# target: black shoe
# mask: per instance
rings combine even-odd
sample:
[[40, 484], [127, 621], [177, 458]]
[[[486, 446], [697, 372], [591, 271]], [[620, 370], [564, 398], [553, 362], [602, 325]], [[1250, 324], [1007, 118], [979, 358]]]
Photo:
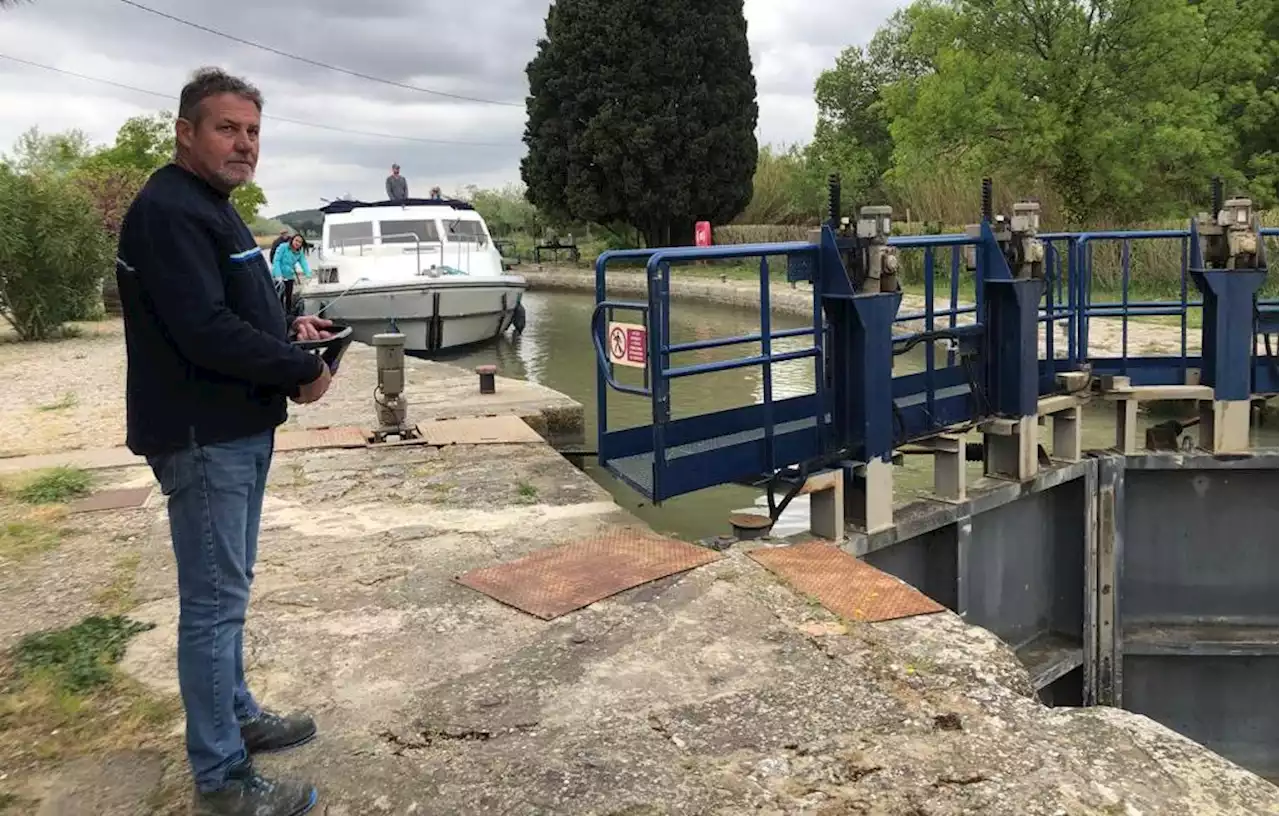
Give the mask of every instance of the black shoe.
[[317, 730], [314, 720], [309, 716], [304, 714], [278, 715], [264, 709], [257, 718], [240, 723], [241, 736], [249, 753], [266, 753], [280, 751], [299, 746], [311, 741], [316, 735]]
[[246, 761], [230, 772], [227, 785], [217, 791], [205, 793], [197, 791], [194, 795], [193, 816], [301, 816], [313, 809], [319, 797], [315, 787], [305, 782], [267, 779], [254, 770], [251, 762]]

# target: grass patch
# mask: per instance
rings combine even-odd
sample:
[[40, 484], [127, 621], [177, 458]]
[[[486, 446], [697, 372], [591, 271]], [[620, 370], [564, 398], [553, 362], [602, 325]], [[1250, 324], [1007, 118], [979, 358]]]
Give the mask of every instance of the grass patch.
[[123, 657], [129, 641], [136, 634], [154, 628], [152, 624], [137, 622], [122, 616], [101, 617], [92, 616], [66, 629], [28, 634], [14, 648], [15, 665], [20, 676], [44, 675], [53, 680], [58, 689], [75, 694], [85, 693], [110, 682], [112, 678], [111, 667]]
[[93, 599], [107, 612], [114, 615], [122, 614], [137, 605], [133, 593], [136, 581], [136, 571], [141, 559], [139, 553], [130, 553], [118, 559], [115, 565], [115, 576], [111, 584], [96, 593]]
[[537, 499], [538, 495], [538, 491], [535, 486], [527, 482], [520, 482], [517, 487], [517, 493], [521, 500], [526, 503], [531, 503]]
[[0, 521], [0, 558], [18, 561], [56, 547], [61, 542], [61, 534], [58, 529], [42, 523], [33, 521]]
[[181, 709], [177, 699], [159, 699], [138, 684], [120, 675], [108, 685], [88, 694], [77, 694], [61, 688], [45, 675], [34, 675], [9, 690], [0, 689], [0, 759], [11, 767], [34, 763], [65, 760], [75, 757], [125, 749], [137, 749], [162, 738]]
[[15, 495], [18, 500], [28, 504], [56, 504], [87, 495], [92, 482], [92, 477], [87, 471], [66, 467], [58, 467], [43, 472], [29, 480], [15, 491]]
[[0, 760], [9, 765], [58, 760], [122, 748], [134, 748], [161, 737], [180, 709], [177, 699], [159, 699], [119, 672], [116, 665], [124, 654], [131, 637], [153, 626], [115, 615], [111, 617], [91, 617], [65, 629], [30, 634], [23, 638], [0, 664]]
[[74, 393], [66, 392], [61, 399], [56, 402], [38, 406], [37, 410], [43, 412], [48, 412], [62, 410], [74, 407], [77, 403], [77, 398]]

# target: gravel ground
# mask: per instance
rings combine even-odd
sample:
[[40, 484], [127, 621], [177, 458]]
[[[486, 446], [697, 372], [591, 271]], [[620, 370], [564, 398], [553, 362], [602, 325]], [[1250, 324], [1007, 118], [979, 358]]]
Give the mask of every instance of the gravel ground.
[[0, 405], [0, 457], [41, 453], [67, 449], [112, 447], [124, 445], [125, 429], [123, 392], [125, 373], [122, 324], [118, 321], [78, 324], [79, 337], [38, 344], [19, 343], [7, 325], [0, 333], [0, 375], [4, 397]]

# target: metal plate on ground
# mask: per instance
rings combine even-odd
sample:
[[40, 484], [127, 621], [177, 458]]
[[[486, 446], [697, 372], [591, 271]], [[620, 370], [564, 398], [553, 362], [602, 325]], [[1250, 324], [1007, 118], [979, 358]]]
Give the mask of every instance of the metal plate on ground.
[[543, 438], [519, 417], [512, 415], [497, 415], [499, 416], [437, 420], [419, 423], [419, 427], [428, 445], [438, 446], [462, 444], [543, 443]]
[[637, 586], [718, 560], [721, 556], [707, 549], [671, 539], [628, 530], [618, 529], [597, 537], [539, 551], [516, 561], [471, 571], [455, 578], [458, 582], [529, 614], [549, 620]]
[[368, 443], [368, 434], [364, 429], [356, 427], [335, 427], [277, 432], [275, 440], [275, 452], [284, 452], [308, 449], [335, 448], [359, 448], [366, 447]]
[[152, 486], [147, 487], [107, 490], [101, 491], [70, 503], [68, 507], [68, 512], [75, 513], [138, 508], [143, 506], [152, 492]]
[[750, 557], [783, 579], [795, 589], [812, 597], [830, 611], [846, 619], [867, 622], [884, 621], [943, 611], [944, 607], [903, 581], [864, 562], [836, 547], [822, 542], [812, 541], [785, 547], [756, 549], [748, 553]]

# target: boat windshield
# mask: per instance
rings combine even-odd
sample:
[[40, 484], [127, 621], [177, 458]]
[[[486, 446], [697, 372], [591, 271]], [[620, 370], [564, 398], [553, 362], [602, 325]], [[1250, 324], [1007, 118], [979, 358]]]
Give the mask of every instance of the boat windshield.
[[481, 244], [485, 242], [486, 238], [481, 222], [473, 220], [445, 220], [444, 225], [450, 241], [457, 242], [465, 242]]
[[422, 243], [439, 242], [440, 238], [434, 221], [422, 219], [413, 220], [386, 220], [378, 222], [383, 244], [404, 243], [411, 244], [415, 243], [413, 235]]
[[329, 227], [328, 248], [334, 248], [355, 247], [361, 244], [371, 244], [373, 237], [373, 223], [367, 222], [360, 222], [333, 224]]

